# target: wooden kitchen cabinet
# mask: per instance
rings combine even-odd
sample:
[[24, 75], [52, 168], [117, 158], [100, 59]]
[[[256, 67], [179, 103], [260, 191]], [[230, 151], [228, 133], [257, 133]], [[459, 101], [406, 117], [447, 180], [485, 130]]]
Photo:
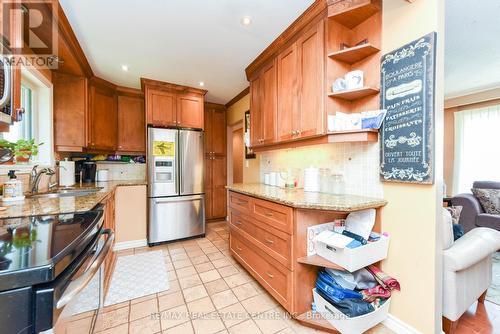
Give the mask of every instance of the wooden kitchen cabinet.
[[200, 89], [163, 82], [149, 79], [141, 78], [141, 83], [146, 99], [146, 120], [149, 125], [164, 127], [178, 127], [198, 129], [203, 129], [204, 125], [204, 96], [207, 91]]
[[53, 75], [53, 108], [54, 130], [54, 143], [56, 151], [77, 152], [82, 152], [87, 145], [87, 121], [88, 83], [87, 78], [59, 73], [55, 72]]
[[277, 93], [278, 97], [277, 102], [277, 141], [284, 141], [289, 140], [295, 137], [295, 133], [297, 126], [297, 120], [301, 117], [298, 113], [299, 107], [299, 65], [297, 43], [294, 43], [280, 54], [277, 58], [277, 70], [278, 76]]
[[260, 95], [260, 77], [257, 77], [250, 81], [250, 139], [252, 147], [258, 146], [262, 144], [263, 133], [262, 118], [261, 106]]
[[226, 217], [226, 193], [227, 175], [226, 154], [227, 150], [226, 145], [227, 138], [226, 125], [226, 109], [224, 105], [209, 103], [205, 103], [205, 115], [204, 119], [205, 127], [205, 196], [206, 220], [223, 219]]
[[91, 80], [90, 85], [90, 95], [89, 100], [90, 104], [89, 111], [89, 149], [94, 150], [100, 150], [115, 151], [117, 148], [118, 123], [117, 104], [117, 98], [115, 92], [115, 87], [101, 79], [96, 80]]
[[126, 90], [128, 91], [118, 90], [118, 151], [121, 152], [140, 153], [144, 154], [146, 150], [146, 139], [145, 130], [146, 126], [145, 122], [144, 101], [144, 95], [140, 92], [135, 92], [129, 89]]
[[[115, 211], [115, 190], [101, 203], [104, 205], [104, 228], [113, 230], [116, 234]], [[110, 253], [107, 256], [103, 263], [105, 276], [104, 279], [104, 286], [103, 288], [104, 292], [104, 296], [106, 296], [110, 283], [113, 271], [115, 266], [116, 260], [116, 254], [113, 250], [113, 246], [112, 244]]]

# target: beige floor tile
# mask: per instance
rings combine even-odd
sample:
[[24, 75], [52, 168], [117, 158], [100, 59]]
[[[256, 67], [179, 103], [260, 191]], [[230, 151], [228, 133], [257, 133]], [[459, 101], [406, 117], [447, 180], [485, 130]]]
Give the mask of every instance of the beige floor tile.
[[165, 264], [167, 271], [171, 271], [175, 269], [172, 262], [168, 262], [170, 263], [165, 263]]
[[222, 279], [217, 279], [217, 280], [206, 283], [205, 286], [209, 295], [212, 295], [216, 293], [224, 291], [229, 289], [229, 287], [225, 281], [221, 278]]
[[250, 284], [252, 284], [253, 287], [260, 293], [264, 293], [265, 291], [265, 289], [256, 281], [251, 281]]
[[203, 285], [200, 285], [192, 287], [186, 289], [182, 289], [185, 301], [188, 302], [198, 299], [208, 296], [208, 294], [204, 286]]
[[127, 249], [125, 250], [121, 250], [116, 252], [116, 253], [118, 257], [122, 256], [133, 255], [134, 253], [134, 249]]
[[157, 298], [154, 298], [140, 303], [134, 304], [131, 305], [130, 310], [130, 321], [133, 321], [144, 317], [149, 316], [158, 312], [158, 302]]
[[120, 308], [107, 312], [98, 314], [96, 322], [94, 331], [99, 332], [110, 328], [115, 327], [124, 323], [128, 323], [129, 319], [129, 306], [124, 307]]
[[167, 273], [169, 281], [177, 280], [177, 275], [175, 271], [176, 270], [169, 270], [171, 271], [167, 271]]
[[157, 297], [173, 293], [179, 291], [180, 291], [180, 286], [178, 280], [172, 280], [174, 281], [170, 281], [169, 284], [170, 286], [168, 290], [162, 291], [157, 294], [159, 296]]
[[185, 260], [189, 259], [188, 255], [184, 252], [185, 253], [179, 253], [171, 255], [171, 260], [175, 262], [176, 261]]
[[200, 273], [199, 275], [203, 283], [207, 283], [218, 279], [221, 278], [221, 277], [218, 271], [214, 269], [212, 270]]
[[191, 321], [184, 323], [175, 327], [168, 329], [162, 332], [162, 334], [194, 334], [194, 329], [193, 329]]
[[188, 255], [193, 252], [197, 252], [201, 251], [201, 249], [197, 244], [193, 244], [195, 245], [184, 246], [185, 250]]
[[193, 316], [193, 321], [196, 317], [195, 315], [201, 316], [201, 315], [209, 313], [215, 311], [215, 308], [210, 298], [211, 297], [205, 297], [191, 302], [187, 304], [189, 310]]
[[111, 305], [104, 307], [101, 311], [100, 309], [100, 313], [104, 313], [108, 312], [121, 308], [126, 307], [130, 305], [130, 301], [126, 301], [124, 302], [123, 302]]
[[240, 301], [244, 300], [257, 295], [261, 293], [260, 292], [256, 290], [252, 284], [253, 283], [248, 283], [241, 285], [237, 286], [232, 289], [233, 292]]
[[272, 334], [282, 330], [288, 327], [285, 321], [280, 318], [280, 312], [274, 310], [270, 310], [257, 315], [253, 319], [263, 334]]
[[91, 329], [93, 319], [93, 315], [89, 317], [83, 318], [69, 322], [66, 331], [67, 333], [76, 334], [89, 334]]
[[221, 309], [238, 302], [238, 300], [231, 290], [227, 290], [212, 295], [211, 297], [213, 302], [217, 309]]
[[157, 297], [157, 295], [156, 294], [153, 294], [149, 295], [134, 299], [130, 301], [132, 305], [133, 304], [140, 303], [147, 300], [152, 299]]
[[278, 334], [296, 334], [296, 333], [292, 328], [288, 327], [278, 332]]
[[186, 260], [173, 261], [173, 265], [175, 269], [180, 269], [186, 267], [192, 266], [192, 264], [190, 260], [188, 259], [184, 259]]
[[161, 312], [160, 315], [161, 325], [162, 331], [179, 325], [186, 322], [190, 321], [188, 310], [186, 305], [183, 305], [167, 310]]
[[225, 329], [225, 327], [223, 323], [220, 318], [214, 318], [209, 318], [208, 319], [204, 318], [194, 319], [192, 322], [194, 329], [196, 334], [213, 334]]
[[216, 253], [220, 251], [214, 246], [212, 246], [210, 247], [202, 248], [202, 251], [206, 254]]
[[225, 324], [227, 328], [231, 327], [248, 319], [250, 319], [250, 316], [245, 309], [239, 302], [234, 304], [226, 307], [219, 310], [222, 319]]
[[200, 255], [197, 255], [199, 256], [193, 257], [192, 256], [191, 261], [193, 264], [197, 264], [209, 262], [211, 260], [204, 254]]
[[158, 318], [154, 316], [149, 316], [133, 321], [129, 323], [129, 334], [152, 334], [157, 333], [161, 331], [160, 322]]
[[203, 284], [200, 278], [197, 274], [194, 275], [180, 278], [179, 281], [180, 287], [183, 289]]
[[188, 257], [191, 258], [195, 258], [202, 255], [206, 255], [205, 254], [201, 249], [200, 247], [200, 249], [195, 251], [191, 251], [187, 252]]
[[[94, 316], [96, 312], [94, 310], [92, 311], [85, 312], [78, 314], [74, 315], [69, 318], [68, 321], [75, 321], [80, 319], [87, 318]], [[125, 304], [124, 306], [126, 306]]]
[[158, 297], [159, 309], [161, 311], [166, 310], [183, 305], [184, 304], [185, 304], [183, 295], [181, 291], [178, 291], [171, 294], [165, 295]]
[[229, 333], [234, 334], [256, 334], [261, 333], [261, 332], [258, 327], [253, 321], [252, 318], [241, 323], [229, 328]]
[[217, 269], [222, 277], [225, 277], [233, 275], [238, 273], [239, 272], [237, 268], [235, 266], [231, 265], [227, 266], [218, 268]]
[[179, 278], [191, 276], [196, 274], [197, 272], [194, 266], [188, 266], [190, 267], [186, 267], [179, 269], [176, 270], [177, 276]]
[[194, 266], [198, 273], [205, 272], [215, 268], [212, 264], [211, 262], [204, 262], [206, 263], [202, 263], [194, 265]]
[[249, 282], [252, 280], [246, 275], [244, 275], [241, 271], [240, 273], [233, 275], [225, 277], [224, 278], [224, 279], [230, 288], [236, 287], [236, 286], [244, 284]]
[[225, 256], [220, 252], [215, 252], [213, 253], [207, 254], [207, 257], [212, 261], [225, 258]]
[[168, 248], [170, 255], [173, 255], [181, 253], [185, 253], [184, 247], [183, 247], [181, 243], [174, 243], [176, 244], [172, 244], [168, 245]]
[[212, 263], [216, 268], [220, 268], [228, 266], [232, 264], [227, 258], [221, 258], [223, 259], [219, 259], [212, 261]]
[[258, 314], [269, 310], [275, 307], [276, 305], [267, 298], [264, 294], [260, 294], [260, 295], [255, 296], [245, 300], [241, 302], [242, 304], [249, 313], [253, 316], [254, 314]]
[[128, 323], [124, 323], [115, 327], [110, 328], [103, 331], [99, 332], [99, 334], [127, 334], [128, 332]]
[[171, 258], [168, 254], [168, 252], [164, 252], [164, 261], [167, 265], [167, 263], [171, 263], [172, 262]]

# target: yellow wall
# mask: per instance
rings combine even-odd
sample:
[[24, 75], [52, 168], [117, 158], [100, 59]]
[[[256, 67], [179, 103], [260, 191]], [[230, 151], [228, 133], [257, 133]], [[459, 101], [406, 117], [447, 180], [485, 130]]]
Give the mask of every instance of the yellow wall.
[[392, 236], [388, 259], [383, 262], [383, 270], [396, 278], [401, 282], [402, 292], [393, 294], [390, 312], [391, 314], [423, 333], [439, 333], [441, 329], [441, 301], [442, 259], [440, 225], [443, 167], [443, 104], [444, 100], [443, 89], [444, 1], [428, 0], [417, 0], [411, 4], [401, 0], [384, 0], [383, 5], [383, 53], [389, 52], [432, 31], [438, 32], [437, 75], [436, 87], [435, 158], [434, 172], [436, 181], [434, 185], [420, 185], [389, 183], [383, 183], [384, 195], [389, 204], [384, 208], [382, 217], [383, 229]]
[[[248, 94], [243, 97], [237, 102], [228, 108], [227, 113], [227, 125], [230, 126], [244, 119], [244, 113], [250, 109], [250, 95]], [[258, 154], [255, 159], [244, 159], [243, 170], [243, 182], [246, 183], [260, 182], [259, 170], [260, 166], [260, 157]]]
[[146, 186], [123, 186], [117, 188], [115, 198], [116, 236], [115, 241], [118, 243], [131, 241], [146, 240], [147, 222], [147, 202]]

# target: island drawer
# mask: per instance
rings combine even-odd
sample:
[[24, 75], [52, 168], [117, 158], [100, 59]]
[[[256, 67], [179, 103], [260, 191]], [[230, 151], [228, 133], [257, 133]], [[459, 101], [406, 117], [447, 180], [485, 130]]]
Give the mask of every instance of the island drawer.
[[230, 223], [233, 228], [237, 229], [240, 233], [244, 234], [247, 239], [267, 254], [275, 259], [289, 269], [293, 269], [291, 260], [292, 252], [292, 236], [265, 224], [257, 220], [250, 219], [239, 212], [234, 210], [230, 210]]
[[273, 260], [268, 258], [264, 255], [247, 240], [243, 235], [231, 227], [230, 242], [230, 248], [232, 253], [235, 257], [254, 277], [285, 309], [290, 310], [291, 304], [292, 280], [292, 272]]
[[229, 194], [229, 207], [237, 210], [243, 213], [245, 213], [250, 214], [252, 210], [251, 211], [252, 201], [252, 197], [247, 196], [237, 193], [230, 191]]
[[252, 213], [255, 218], [277, 229], [292, 235], [293, 225], [293, 209], [289, 207], [272, 202], [258, 199], [254, 199], [253, 204], [253, 208]]

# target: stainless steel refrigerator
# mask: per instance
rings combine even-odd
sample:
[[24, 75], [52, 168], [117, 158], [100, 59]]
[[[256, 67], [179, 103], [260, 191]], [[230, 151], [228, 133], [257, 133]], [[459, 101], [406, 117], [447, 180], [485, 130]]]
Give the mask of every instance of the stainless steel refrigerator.
[[149, 210], [148, 243], [153, 244], [204, 235], [205, 231], [204, 172], [204, 135], [202, 131], [155, 128], [148, 128], [148, 200]]

